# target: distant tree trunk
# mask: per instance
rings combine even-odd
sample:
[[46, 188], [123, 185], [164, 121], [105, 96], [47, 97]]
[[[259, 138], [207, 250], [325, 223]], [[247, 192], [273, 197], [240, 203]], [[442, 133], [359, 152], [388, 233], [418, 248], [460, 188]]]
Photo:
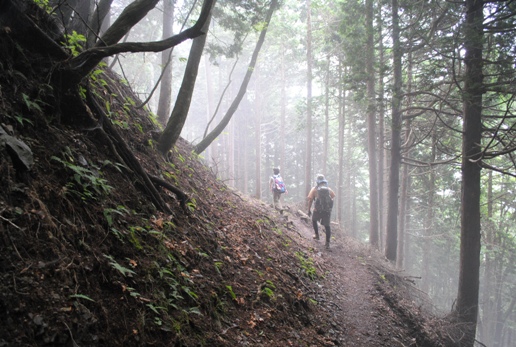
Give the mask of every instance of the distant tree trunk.
[[[161, 53], [162, 79], [161, 77], [159, 98], [157, 112], [158, 121], [164, 126], [167, 124], [167, 120], [171, 112], [172, 94], [172, 54], [173, 48], [169, 48]], [[173, 35], [174, 10], [175, 4], [175, 0], [163, 0], [163, 40]]]
[[[207, 99], [206, 110], [206, 121], [208, 125], [209, 124], [213, 114], [215, 117], [214, 113], [216, 108], [214, 99], [213, 84], [211, 67], [208, 59], [204, 58], [206, 86]], [[210, 146], [212, 147], [208, 148], [205, 154], [205, 157], [210, 165], [213, 164], [213, 159], [215, 151], [215, 146]], [[219, 78], [221, 75], [219, 72]], [[208, 132], [209, 128], [206, 129]]]
[[73, 9], [73, 17], [72, 15], [73, 20], [69, 23], [69, 27], [66, 28], [69, 29], [69, 34], [71, 34], [74, 30], [78, 33], [85, 34], [87, 37], [88, 29], [88, 24], [92, 15], [94, 1], [90, 0], [82, 0], [77, 2], [75, 7]]
[[[48, 4], [54, 8], [57, 15], [62, 21], [65, 28], [68, 33], [69, 31], [70, 23], [72, 19], [72, 15], [74, 10], [77, 6], [78, 0], [50, 0]], [[85, 3], [87, 1], [82, 1]]]
[[482, 53], [483, 37], [483, 0], [465, 0], [464, 46], [465, 54], [465, 67], [463, 93], [463, 134], [462, 157], [461, 233], [460, 254], [460, 268], [457, 301], [455, 310], [461, 322], [468, 324], [463, 346], [469, 347], [474, 345], [478, 310], [479, 289], [480, 243], [481, 228], [480, 217], [480, 197], [481, 193], [480, 180], [481, 167], [479, 163], [481, 159], [482, 123], [483, 69]]
[[268, 11], [266, 17], [265, 21], [267, 25], [261, 32], [252, 56], [247, 70], [237, 95], [230, 106], [220, 123], [205, 137], [194, 147], [194, 152], [200, 154], [220, 135], [227, 125], [236, 111], [245, 94], [256, 64], [257, 59], [265, 38], [267, 31], [267, 27], [271, 20], [274, 11], [277, 7], [278, 0], [272, 0]]
[[366, 65], [367, 77], [367, 123], [368, 145], [369, 181], [369, 201], [370, 207], [369, 242], [374, 248], [378, 248], [378, 182], [377, 159], [376, 115], [375, 75], [374, 70], [374, 43], [373, 20], [373, 0], [366, 0], [366, 21], [367, 43]]
[[400, 141], [402, 121], [401, 116], [401, 90], [402, 84], [401, 61], [400, 33], [398, 7], [398, 0], [392, 0], [392, 27], [393, 55], [394, 81], [392, 101], [391, 148], [391, 158], [389, 180], [389, 194], [386, 233], [386, 243], [385, 254], [388, 260], [395, 262], [397, 255], [397, 236], [398, 203], [399, 181], [399, 171], [401, 159], [400, 146]]
[[311, 0], [306, 0], [307, 12], [307, 77], [307, 96], [306, 135], [306, 147], [305, 178], [305, 196], [307, 196], [312, 186], [312, 38], [311, 15]]
[[[344, 152], [345, 140], [344, 136], [345, 130], [345, 107], [346, 103], [343, 83], [339, 83], [338, 86], [338, 121], [339, 126], [338, 137], [338, 176], [337, 197], [338, 195], [337, 204], [337, 219], [342, 229], [344, 226], [343, 213], [343, 209], [345, 205], [344, 201], [350, 201], [343, 196], [344, 178]], [[339, 60], [339, 81], [343, 81], [343, 71], [342, 62]]]
[[88, 44], [87, 47], [93, 47], [100, 36], [101, 28], [103, 24], [105, 17], [109, 14], [113, 0], [100, 0], [98, 4], [95, 7], [95, 9], [89, 21], [88, 25], [89, 29], [87, 32], [87, 40]]
[[256, 176], [255, 185], [255, 195], [256, 199], [261, 199], [261, 161], [262, 157], [261, 144], [261, 110], [259, 101], [255, 99], [254, 112], [255, 138], [255, 144], [254, 144], [256, 156], [255, 157], [255, 178]]
[[228, 177], [228, 181], [230, 186], [235, 187], [235, 143], [236, 139], [235, 128], [235, 121], [228, 123], [228, 137], [227, 135], [228, 140], [227, 153], [228, 151], [227, 157]]
[[[384, 101], [385, 87], [384, 83], [385, 77], [385, 68], [379, 68], [378, 87], [378, 141], [379, 145], [378, 152], [378, 195], [379, 215], [378, 219], [379, 241], [379, 249], [383, 249], [383, 242], [385, 230], [386, 205], [385, 200], [385, 177], [387, 177], [385, 170], [386, 153], [385, 148], [386, 137], [385, 130], [385, 106]], [[379, 40], [378, 44], [379, 58], [379, 66], [385, 66], [385, 51], [383, 45], [383, 40]], [[378, 36], [383, 38], [382, 27], [383, 20], [381, 12], [381, 6], [379, 6], [377, 17], [377, 25], [379, 32]]]
[[[427, 205], [427, 211], [423, 225], [423, 235], [422, 258], [422, 271], [421, 269], [422, 277], [421, 288], [423, 292], [428, 293], [429, 291], [431, 281], [430, 262], [432, 258], [431, 247], [432, 243], [431, 238], [434, 222], [434, 212], [435, 208], [434, 204], [436, 181], [435, 167], [430, 167], [429, 177], [426, 191], [426, 195], [428, 200]], [[435, 131], [432, 132], [432, 144], [430, 162], [435, 162], [436, 157], [437, 135]]]
[[[405, 259], [406, 237], [406, 232], [410, 218], [409, 209], [409, 196], [411, 180], [409, 174], [409, 168], [407, 164], [405, 164], [402, 171], [401, 188], [399, 215], [399, 226], [397, 252], [396, 267], [399, 269], [403, 269]], [[406, 100], [407, 108], [412, 104], [412, 97], [410, 96], [412, 92], [413, 74], [413, 58], [411, 53], [408, 54], [407, 83], [407, 94], [409, 95]], [[406, 119], [404, 132], [405, 131], [403, 148], [405, 156], [409, 158], [412, 145], [411, 142], [411, 119]]]
[[323, 146], [323, 160], [322, 164], [323, 172], [326, 173], [327, 171], [328, 154], [329, 144], [329, 110], [330, 88], [330, 57], [328, 53], [327, 60], [325, 78], [325, 84], [324, 89], [325, 87], [324, 95], [325, 107], [324, 105], [325, 115], [324, 123], [325, 125], [324, 129]]
[[285, 68], [286, 70], [285, 57], [285, 48], [282, 42], [281, 49], [281, 86], [280, 113], [281, 111], [280, 120], [281, 126], [280, 124], [279, 145], [279, 164], [282, 170], [285, 169], [286, 157], [285, 141], [286, 137], [286, 108], [287, 102], [286, 83]]
[[[356, 168], [351, 166], [353, 154], [354, 142], [353, 134], [356, 127], [356, 121], [354, 117], [349, 116], [347, 122], [347, 135], [346, 137], [346, 128], [344, 133], [345, 145], [345, 157], [344, 162], [348, 164], [345, 168], [344, 173], [345, 182], [344, 193], [346, 200], [343, 199], [344, 209], [344, 219], [347, 224], [348, 230], [351, 230], [353, 238], [357, 236], [356, 219], [357, 221], [356, 210]], [[352, 203], [345, 204], [346, 201], [351, 201]], [[345, 74], [347, 74], [349, 70], [345, 69]]]
[[[167, 153], [174, 145], [179, 138], [187, 117], [191, 102], [199, 67], [200, 62], [206, 41], [207, 35], [203, 35], [193, 40], [184, 74], [182, 83], [178, 93], [177, 99], [169, 119], [166, 127], [160, 137], [158, 142], [157, 149], [163, 154]], [[207, 33], [211, 20], [211, 14], [201, 30]]]
[[[494, 259], [495, 229], [492, 222], [493, 214], [493, 171], [488, 171], [487, 192], [487, 219], [484, 224], [485, 243], [486, 251], [484, 257], [484, 268], [482, 306], [481, 315], [479, 318], [479, 337], [481, 341], [494, 341], [495, 339], [494, 333], [495, 329], [494, 304], [493, 298], [495, 295], [495, 284], [496, 272]], [[492, 346], [497, 347], [497, 343]]]

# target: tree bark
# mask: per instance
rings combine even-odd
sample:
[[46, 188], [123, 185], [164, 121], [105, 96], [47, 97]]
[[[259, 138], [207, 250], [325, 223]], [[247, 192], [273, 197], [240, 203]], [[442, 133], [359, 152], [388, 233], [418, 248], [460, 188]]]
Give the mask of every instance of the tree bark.
[[312, 115], [312, 46], [312, 36], [311, 13], [311, 0], [306, 0], [307, 8], [307, 104], [306, 127], [307, 134], [305, 159], [305, 196], [308, 196], [312, 186]]
[[391, 143], [391, 163], [389, 177], [389, 187], [388, 208], [386, 226], [386, 243], [385, 254], [388, 260], [395, 262], [397, 255], [397, 232], [399, 179], [399, 171], [401, 159], [401, 155], [400, 150], [401, 146], [400, 141], [402, 121], [401, 114], [401, 88], [402, 84], [401, 61], [400, 33], [398, 7], [398, 0], [392, 0], [392, 25], [393, 53], [394, 81], [392, 103]]
[[88, 44], [87, 47], [91, 47], [94, 46], [97, 40], [100, 36], [101, 28], [106, 16], [109, 14], [113, 0], [100, 0], [93, 13], [89, 21], [88, 26], [89, 27], [87, 31], [88, 32], [87, 39]]
[[[163, 71], [163, 75], [160, 84], [160, 91], [157, 112], [158, 121], [164, 126], [166, 125], [168, 118], [170, 114], [172, 94], [172, 48], [162, 51], [161, 58], [161, 63]], [[173, 21], [175, 0], [164, 0], [163, 5], [163, 40], [173, 35]]]
[[[386, 208], [385, 198], [387, 194], [385, 193], [386, 185], [384, 184], [386, 175], [385, 169], [386, 165], [386, 156], [387, 158], [385, 147], [386, 138], [385, 129], [385, 87], [384, 82], [386, 73], [384, 68], [380, 68], [378, 76], [378, 101], [377, 105], [378, 113], [378, 193], [378, 225], [379, 243], [378, 248], [383, 250], [383, 243], [385, 228]], [[385, 50], [383, 44], [383, 40], [379, 40], [379, 46], [378, 50], [379, 60], [379, 66], [385, 66]], [[380, 6], [377, 15], [377, 26], [379, 31], [378, 36], [383, 38], [382, 26], [383, 24], [381, 10]]]
[[367, 124], [368, 146], [369, 180], [369, 202], [370, 206], [369, 240], [370, 245], [377, 249], [378, 245], [378, 218], [379, 214], [378, 209], [378, 182], [377, 159], [376, 115], [375, 89], [374, 54], [373, 10], [373, 0], [366, 0], [366, 21], [367, 43], [366, 68], [367, 74]]
[[342, 229], [344, 227], [343, 210], [346, 205], [344, 202], [349, 200], [343, 195], [343, 189], [345, 180], [344, 177], [344, 155], [345, 139], [344, 135], [346, 122], [345, 121], [345, 108], [346, 102], [343, 82], [343, 66], [342, 61], [339, 60], [339, 73], [338, 96], [339, 94], [338, 103], [338, 118], [339, 122], [338, 139], [338, 177], [337, 196], [340, 196], [337, 200], [337, 220]]
[[483, 47], [483, 0], [465, 0], [465, 7], [466, 12], [464, 30], [465, 68], [463, 94], [463, 116], [462, 173], [461, 200], [461, 231], [460, 254], [460, 266], [457, 302], [455, 310], [460, 321], [467, 324], [467, 330], [463, 346], [469, 347], [474, 345], [478, 310], [479, 286], [480, 246], [481, 225], [480, 220], [480, 201], [481, 189], [480, 178], [481, 168], [480, 164], [481, 156], [483, 77], [483, 63], [482, 59]]

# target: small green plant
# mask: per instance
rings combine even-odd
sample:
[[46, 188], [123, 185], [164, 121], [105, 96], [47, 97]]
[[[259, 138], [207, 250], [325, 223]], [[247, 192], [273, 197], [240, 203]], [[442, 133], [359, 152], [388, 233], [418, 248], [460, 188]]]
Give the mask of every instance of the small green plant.
[[271, 298], [275, 295], [274, 294], [273, 290], [268, 287], [264, 287], [261, 292], [270, 298]]
[[187, 205], [188, 209], [191, 211], [189, 212], [194, 212], [196, 208], [197, 205], [196, 200], [195, 198], [193, 198], [189, 199], [189, 200], [186, 205]]
[[51, 5], [50, 7], [49, 0], [33, 0], [35, 4], [44, 10], [49, 14], [52, 13], [53, 9]]
[[96, 301], [87, 296], [82, 294], [72, 294], [74, 295], [70, 295], [69, 298], [74, 298], [83, 299], [94, 302]]
[[103, 214], [106, 219], [107, 222], [109, 227], [112, 227], [114, 224], [115, 215], [124, 216], [125, 216], [130, 213], [129, 212], [124, 206], [120, 205], [118, 205], [115, 209], [111, 208], [108, 208], [104, 209]]
[[[108, 181], [101, 177], [101, 172], [99, 168], [92, 165], [92, 169], [77, 165], [70, 161], [64, 160], [58, 157], [52, 156], [51, 159], [61, 163], [66, 168], [73, 172], [73, 180], [66, 185], [70, 190], [71, 192], [76, 194], [83, 200], [87, 200], [91, 199], [96, 200], [98, 197], [108, 195], [112, 188], [107, 182]], [[73, 159], [73, 156], [69, 157]]]
[[230, 296], [233, 300], [236, 300], [236, 295], [233, 290], [231, 285], [226, 285], [226, 288]]
[[80, 52], [81, 52], [83, 48], [82, 43], [86, 42], [86, 38], [83, 34], [79, 34], [74, 30], [72, 34], [68, 34], [64, 37], [66, 37], [66, 42], [62, 44], [71, 51], [72, 56], [78, 56]]
[[29, 119], [24, 117], [24, 116], [17, 114], [16, 115], [15, 113], [14, 118], [21, 126], [24, 126], [26, 122], [27, 123], [31, 125], [34, 125], [32, 121]]
[[136, 274], [136, 273], [130, 269], [126, 268], [122, 266], [115, 260], [114, 260], [112, 256], [104, 254], [104, 257], [108, 259], [110, 264], [112, 268], [116, 270], [125, 277], [133, 277], [131, 276]]
[[317, 277], [317, 273], [315, 268], [314, 265], [313, 259], [309, 258], [305, 258], [305, 255], [301, 252], [296, 252], [295, 255], [300, 262], [301, 264], [302, 271], [312, 280], [313, 280]]
[[22, 97], [24, 102], [26, 106], [29, 110], [34, 111], [42, 112], [42, 109], [38, 103], [38, 101], [32, 101], [30, 97], [24, 93], [22, 93]]
[[143, 247], [139, 239], [139, 233], [144, 229], [138, 226], [130, 226], [128, 231], [129, 231], [128, 235], [129, 237], [129, 241], [139, 250], [143, 250]]
[[216, 269], [220, 274], [220, 269], [222, 268], [223, 264], [223, 262], [219, 261], [215, 261], [214, 264]]

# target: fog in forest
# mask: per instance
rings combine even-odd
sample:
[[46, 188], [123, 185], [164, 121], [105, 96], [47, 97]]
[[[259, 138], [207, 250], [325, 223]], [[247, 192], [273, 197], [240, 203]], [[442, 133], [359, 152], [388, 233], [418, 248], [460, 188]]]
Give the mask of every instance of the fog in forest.
[[[222, 180], [248, 195], [272, 203], [268, 182], [274, 167], [279, 167], [289, 190], [282, 200], [293, 207], [303, 209], [308, 187], [312, 186], [318, 173], [324, 174], [338, 198], [331, 218], [349, 235], [365, 243], [371, 243], [371, 197], [377, 200], [378, 248], [381, 253], [386, 249], [393, 139], [393, 129], [397, 131], [400, 151], [397, 219], [397, 267], [413, 279], [415, 284], [432, 299], [435, 312], [445, 315], [454, 309], [459, 288], [461, 240], [461, 184], [462, 138], [464, 119], [461, 91], [465, 69], [463, 42], [455, 29], [463, 22], [463, 7], [444, 2], [400, 2], [401, 90], [396, 89], [396, 65], [391, 6], [373, 1], [372, 44], [367, 37], [366, 1], [313, 1], [285, 0], [274, 13], [245, 94], [226, 128], [200, 155]], [[481, 247], [477, 340], [488, 346], [513, 346], [516, 332], [516, 232], [514, 191], [516, 187], [514, 160], [514, 87], [515, 65], [486, 64], [484, 83], [499, 87], [485, 92], [482, 105], [484, 162], [480, 178]], [[225, 21], [236, 17], [214, 12], [197, 75], [194, 92], [181, 136], [195, 146], [222, 120], [238, 94], [258, 39], [268, 3], [263, 1], [263, 12], [257, 15], [221, 1], [214, 6], [222, 12], [240, 11], [240, 22], [231, 26]], [[151, 113], [158, 114], [162, 53], [120, 54], [107, 62], [134, 88]], [[509, 29], [503, 34], [490, 33], [483, 54], [486, 61], [514, 61], [515, 23], [513, 19], [505, 22]], [[129, 42], [161, 40], [163, 32], [163, 5], [162, 1], [123, 39]], [[173, 48], [170, 61], [172, 73], [171, 112], [182, 84], [192, 44], [191, 39]], [[193, 14], [184, 21], [192, 6], [191, 1], [179, 1], [174, 5], [173, 34], [189, 27], [197, 17]], [[497, 14], [510, 10], [500, 3], [485, 6], [483, 14], [495, 23]], [[373, 131], [376, 194], [371, 194], [371, 171], [369, 134]], [[118, 0], [112, 3], [111, 23], [130, 2]], [[399, 111], [400, 127], [393, 127], [394, 110]], [[400, 98], [399, 108], [392, 108], [395, 95]], [[368, 52], [372, 52], [373, 61], [368, 65]]]

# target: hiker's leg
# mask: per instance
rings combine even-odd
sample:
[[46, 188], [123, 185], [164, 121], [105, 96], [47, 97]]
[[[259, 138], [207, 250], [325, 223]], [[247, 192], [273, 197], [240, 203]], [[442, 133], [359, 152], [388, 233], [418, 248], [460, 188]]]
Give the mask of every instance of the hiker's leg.
[[315, 210], [312, 215], [312, 221], [313, 227], [315, 234], [314, 239], [318, 240], [319, 239], [318, 226], [318, 220], [317, 213]]
[[329, 224], [325, 226], [326, 234], [326, 247], [329, 248], [330, 241], [331, 237], [331, 228]]
[[275, 191], [273, 193], [273, 207], [275, 208], [279, 208], [279, 198], [280, 194]]
[[328, 250], [330, 244], [331, 236], [331, 229], [330, 225], [331, 221], [331, 212], [326, 212], [328, 213], [324, 213], [322, 216], [321, 224], [325, 227], [326, 238], [326, 242], [325, 246]]

